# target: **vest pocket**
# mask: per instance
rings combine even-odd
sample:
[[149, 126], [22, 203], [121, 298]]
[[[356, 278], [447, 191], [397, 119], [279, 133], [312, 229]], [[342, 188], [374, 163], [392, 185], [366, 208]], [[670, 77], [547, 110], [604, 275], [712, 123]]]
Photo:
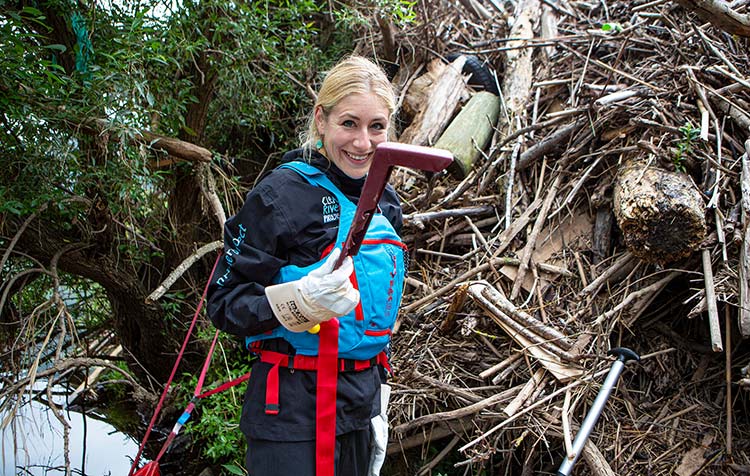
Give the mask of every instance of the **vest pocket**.
[[405, 245], [394, 240], [365, 239], [359, 252], [355, 259], [355, 266], [358, 276], [361, 303], [364, 317], [361, 342], [353, 350], [353, 354], [360, 356], [355, 358], [369, 358], [381, 351], [388, 342], [399, 310], [404, 282], [404, 253]]

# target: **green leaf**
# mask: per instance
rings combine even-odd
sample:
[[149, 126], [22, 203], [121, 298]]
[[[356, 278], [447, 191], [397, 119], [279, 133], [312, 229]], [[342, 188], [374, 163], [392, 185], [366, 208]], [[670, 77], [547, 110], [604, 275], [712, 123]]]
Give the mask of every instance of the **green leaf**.
[[226, 464], [222, 465], [222, 467], [232, 474], [243, 476], [246, 474], [241, 468], [233, 464]]
[[53, 50], [61, 52], [61, 53], [66, 51], [67, 49], [66, 45], [60, 44], [53, 44], [49, 45], [45, 45], [44, 48]]
[[43, 12], [33, 7], [27, 6], [26, 6], [22, 8], [21, 12], [28, 15], [38, 17], [44, 18]]

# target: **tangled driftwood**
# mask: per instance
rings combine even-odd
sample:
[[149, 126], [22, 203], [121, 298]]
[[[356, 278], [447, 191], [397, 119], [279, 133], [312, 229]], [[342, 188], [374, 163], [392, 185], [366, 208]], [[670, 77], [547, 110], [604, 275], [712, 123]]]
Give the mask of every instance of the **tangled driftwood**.
[[[725, 33], [672, 2], [557, 2], [528, 0], [517, 3], [515, 12], [506, 11], [497, 3], [461, 2], [462, 7], [436, 8], [424, 30], [440, 40], [431, 50], [472, 55], [498, 76], [501, 109], [497, 118], [485, 115], [494, 128], [489, 145], [474, 144], [476, 153], [464, 174], [428, 178], [402, 169], [393, 178], [406, 210], [406, 233], [413, 257], [405, 300], [393, 346], [395, 374], [391, 408], [391, 453], [394, 474], [553, 474], [562, 460], [611, 362], [606, 350], [623, 344], [639, 352], [643, 362], [627, 369], [585, 449], [574, 474], [617, 475], [674, 474], [745, 474], [750, 471], [750, 423], [747, 418], [750, 318], [748, 311], [750, 158], [750, 46], [747, 39]], [[406, 96], [420, 71], [415, 69], [396, 79]], [[415, 448], [443, 448], [439, 453], [413, 459]], [[746, 19], [747, 2], [734, 2], [735, 13]], [[473, 120], [462, 125], [468, 135], [485, 120]], [[433, 100], [428, 87], [420, 91], [421, 102]], [[440, 124], [433, 145], [451, 124]]]

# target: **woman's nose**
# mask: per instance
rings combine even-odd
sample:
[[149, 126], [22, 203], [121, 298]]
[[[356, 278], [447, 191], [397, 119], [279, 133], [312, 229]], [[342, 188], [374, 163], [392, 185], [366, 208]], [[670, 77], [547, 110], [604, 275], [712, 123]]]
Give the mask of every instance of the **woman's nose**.
[[368, 132], [366, 128], [358, 129], [358, 130], [354, 138], [353, 144], [356, 148], [360, 149], [365, 150], [370, 148], [371, 140]]

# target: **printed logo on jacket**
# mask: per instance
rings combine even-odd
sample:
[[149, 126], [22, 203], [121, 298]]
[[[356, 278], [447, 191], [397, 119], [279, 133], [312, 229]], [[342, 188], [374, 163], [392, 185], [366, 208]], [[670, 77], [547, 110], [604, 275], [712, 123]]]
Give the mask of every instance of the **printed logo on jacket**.
[[323, 223], [328, 223], [339, 220], [340, 208], [339, 203], [335, 197], [329, 195], [322, 198], [323, 219]]

